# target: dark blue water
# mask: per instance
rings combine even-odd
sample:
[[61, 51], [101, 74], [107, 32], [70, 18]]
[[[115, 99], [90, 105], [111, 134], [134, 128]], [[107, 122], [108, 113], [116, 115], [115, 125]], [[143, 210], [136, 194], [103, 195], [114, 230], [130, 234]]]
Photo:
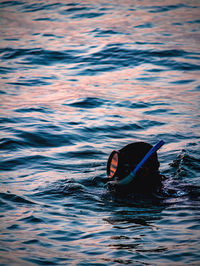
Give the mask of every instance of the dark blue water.
[[[200, 158], [199, 154], [200, 126], [199, 112], [200, 98], [200, 2], [196, 0], [166, 0], [161, 1], [143, 0], [135, 0], [57, 1], [53, 0], [43, 1], [39, 0], [5, 1], [0, 0], [0, 69], [1, 79], [0, 94], [1, 106], [0, 115], [1, 139], [0, 234], [0, 265], [200, 265], [200, 174]], [[160, 197], [137, 197], [131, 194], [127, 198], [113, 197], [106, 188], [103, 181], [106, 176], [106, 164], [108, 156], [113, 149], [119, 149], [130, 142], [145, 141], [155, 145], [162, 138], [166, 143], [158, 153], [161, 173], [167, 177], [164, 183], [164, 195]]]

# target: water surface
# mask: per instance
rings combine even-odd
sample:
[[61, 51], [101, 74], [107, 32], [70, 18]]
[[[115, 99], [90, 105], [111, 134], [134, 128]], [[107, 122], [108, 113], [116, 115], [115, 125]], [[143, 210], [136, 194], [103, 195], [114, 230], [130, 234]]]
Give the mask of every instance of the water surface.
[[[200, 52], [200, 4], [198, 0], [169, 0], [165, 1], [139, 0], [112, 1], [108, 0], [82, 1], [24, 0], [22, 1], [0, 1], [0, 55], [1, 145], [0, 230], [0, 265], [189, 265], [198, 265], [200, 261], [200, 214], [199, 210], [200, 194], [199, 126]], [[167, 178], [164, 182], [165, 197], [159, 198], [150, 198], [130, 196], [126, 198], [114, 198], [106, 189], [103, 179], [106, 175], [106, 162], [110, 152], [134, 141], [145, 141], [154, 144], [162, 138], [166, 143], [158, 153], [162, 172]]]

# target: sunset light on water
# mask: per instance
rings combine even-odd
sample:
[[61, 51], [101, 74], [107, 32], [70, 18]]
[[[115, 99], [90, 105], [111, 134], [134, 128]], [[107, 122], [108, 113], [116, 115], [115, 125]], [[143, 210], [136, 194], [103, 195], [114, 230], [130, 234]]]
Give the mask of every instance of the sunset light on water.
[[[199, 158], [200, 54], [200, 3], [196, 0], [175, 0], [171, 1], [133, 0], [58, 1], [52, 0], [44, 1], [40, 0], [2, 1], [0, 3], [0, 71], [1, 75], [0, 84], [1, 153], [0, 194], [1, 211], [0, 216], [0, 265], [198, 265], [200, 261], [199, 248], [199, 205], [200, 195]], [[110, 153], [132, 142], [144, 141], [154, 145], [162, 138], [166, 143], [158, 152], [161, 174], [165, 176], [163, 183], [163, 194], [150, 197], [138, 197], [134, 194], [123, 197], [112, 195], [105, 184], [107, 159]]]

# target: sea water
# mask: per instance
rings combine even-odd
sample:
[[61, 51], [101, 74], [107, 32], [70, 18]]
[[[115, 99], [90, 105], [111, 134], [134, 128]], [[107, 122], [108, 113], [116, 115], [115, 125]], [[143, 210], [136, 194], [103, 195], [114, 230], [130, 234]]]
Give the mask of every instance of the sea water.
[[[200, 100], [200, 2], [196, 0], [164, 0], [160, 1], [146, 0], [64, 0], [32, 0], [6, 1], [0, 0], [0, 7], [0, 86], [1, 155], [0, 218], [0, 265], [199, 265], [200, 261], [200, 178], [199, 171], [200, 167], [199, 150], [200, 126], [199, 112]], [[161, 173], [167, 177], [163, 183], [164, 196], [151, 198], [130, 196], [124, 198], [111, 196], [103, 181], [106, 176], [106, 164], [108, 156], [113, 149], [119, 149], [130, 142], [141, 141], [156, 144], [162, 138], [166, 143], [158, 152]]]

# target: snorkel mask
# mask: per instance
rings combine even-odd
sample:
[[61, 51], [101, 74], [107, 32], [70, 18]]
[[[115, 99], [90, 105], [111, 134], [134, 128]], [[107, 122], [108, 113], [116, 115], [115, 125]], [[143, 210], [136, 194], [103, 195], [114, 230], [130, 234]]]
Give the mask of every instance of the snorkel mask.
[[[129, 184], [135, 179], [138, 172], [144, 165], [144, 164], [148, 162], [151, 158], [156, 156], [156, 161], [158, 165], [157, 168], [159, 167], [159, 162], [158, 164], [157, 158], [156, 151], [161, 148], [164, 144], [164, 140], [160, 140], [156, 145], [152, 147], [151, 145], [147, 144], [145, 145], [148, 145], [153, 148], [150, 148], [150, 150], [148, 146], [148, 151], [139, 162], [134, 166], [126, 162], [128, 161], [123, 159], [125, 156], [124, 157], [121, 151], [123, 150], [116, 151], [115, 149], [110, 155], [107, 164], [107, 175], [110, 180], [111, 178], [111, 183], [121, 185], [127, 185]], [[127, 156], [132, 157], [131, 153]], [[130, 159], [129, 157], [129, 161], [131, 161]], [[137, 154], [134, 155], [137, 156]]]

